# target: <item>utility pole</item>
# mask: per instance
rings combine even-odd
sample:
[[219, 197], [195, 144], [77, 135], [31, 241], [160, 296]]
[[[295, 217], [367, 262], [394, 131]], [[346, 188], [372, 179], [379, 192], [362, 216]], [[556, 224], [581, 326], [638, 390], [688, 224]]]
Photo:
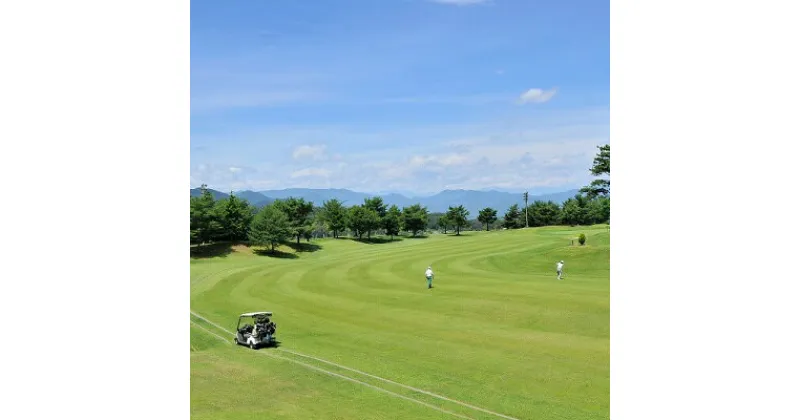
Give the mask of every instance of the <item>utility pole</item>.
[[528, 191], [524, 192], [523, 197], [525, 202], [525, 206], [526, 224], [526, 228], [529, 227], [528, 216]]

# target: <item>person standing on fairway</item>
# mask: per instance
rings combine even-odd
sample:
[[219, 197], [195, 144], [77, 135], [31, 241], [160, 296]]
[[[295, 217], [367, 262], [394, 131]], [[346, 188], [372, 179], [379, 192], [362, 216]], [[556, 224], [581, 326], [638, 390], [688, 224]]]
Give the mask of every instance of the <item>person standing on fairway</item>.
[[425, 276], [427, 280], [428, 287], [429, 289], [432, 288], [432, 281], [434, 274], [431, 267], [429, 266], [425, 272]]
[[562, 278], [563, 269], [564, 261], [562, 260], [557, 263], [556, 271], [557, 269], [557, 276], [558, 280], [561, 280]]

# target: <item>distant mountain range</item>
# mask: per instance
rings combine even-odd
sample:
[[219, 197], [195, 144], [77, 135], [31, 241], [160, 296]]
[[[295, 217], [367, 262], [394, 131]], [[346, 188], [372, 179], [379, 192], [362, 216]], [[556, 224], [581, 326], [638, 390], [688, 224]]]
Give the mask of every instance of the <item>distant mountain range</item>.
[[[211, 193], [214, 200], [216, 200], [225, 199], [229, 197], [229, 194], [224, 193], [212, 189], [208, 189]], [[200, 197], [202, 193], [201, 189], [199, 188], [192, 188], [194, 189], [190, 189], [190, 196], [193, 197]]]
[[[371, 194], [342, 189], [315, 189], [294, 188], [279, 190], [253, 191], [249, 190], [234, 192], [235, 196], [245, 199], [255, 206], [260, 207], [267, 205], [278, 199], [293, 197], [302, 198], [320, 207], [325, 200], [337, 199], [341, 201], [347, 206], [363, 203], [366, 198], [380, 195], [388, 206], [396, 205], [400, 208], [418, 203], [427, 208], [429, 212], [446, 212], [449, 206], [463, 205], [470, 213], [470, 219], [476, 218], [480, 210], [486, 207], [490, 207], [498, 210], [498, 218], [513, 204], [524, 205], [522, 194], [492, 190], [446, 190], [430, 196], [418, 197], [409, 197], [398, 193], [380, 194]], [[576, 189], [566, 191], [529, 196], [529, 205], [537, 200], [546, 201], [553, 201], [560, 204], [576, 195], [580, 190]], [[210, 190], [215, 200], [228, 198], [229, 194], [214, 190]], [[190, 189], [191, 196], [200, 196], [200, 188]]]

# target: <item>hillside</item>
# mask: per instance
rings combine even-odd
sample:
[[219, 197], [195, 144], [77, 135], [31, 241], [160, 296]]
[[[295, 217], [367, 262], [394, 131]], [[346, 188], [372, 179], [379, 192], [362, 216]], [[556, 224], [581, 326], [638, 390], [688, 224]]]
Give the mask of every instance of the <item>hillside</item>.
[[275, 199], [264, 195], [254, 191], [248, 190], [233, 193], [235, 196], [247, 200], [251, 204], [257, 207], [261, 207], [270, 204], [275, 201]]
[[[211, 189], [208, 189], [211, 193], [214, 199], [214, 200], [227, 199], [229, 196], [229, 194], [223, 193], [219, 191]], [[202, 193], [200, 188], [192, 188], [194, 189], [190, 189], [190, 197], [200, 197]]]

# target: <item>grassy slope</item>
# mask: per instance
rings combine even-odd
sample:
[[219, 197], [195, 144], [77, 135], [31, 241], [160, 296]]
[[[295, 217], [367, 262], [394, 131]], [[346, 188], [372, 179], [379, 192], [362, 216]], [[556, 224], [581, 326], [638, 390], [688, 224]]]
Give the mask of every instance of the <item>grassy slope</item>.
[[[242, 250], [217, 258], [192, 260], [191, 266], [192, 309], [233, 331], [238, 313], [259, 310], [274, 310], [281, 348], [301, 352], [518, 418], [608, 419], [609, 399], [609, 241], [606, 227], [572, 229], [555, 227], [501, 232], [470, 232], [460, 237], [438, 235], [383, 244], [365, 244], [347, 240], [322, 240], [318, 251], [298, 253], [299, 258], [269, 258]], [[229, 345], [193, 326], [192, 331], [192, 418], [224, 419], [267, 415], [271, 418], [448, 418], [440, 412], [281, 360], [258, 354], [275, 350], [254, 351]], [[476, 419], [493, 417], [314, 362], [313, 364]], [[431, 263], [436, 274], [433, 291], [426, 289], [423, 271]], [[553, 268], [558, 259], [565, 259], [566, 280], [557, 282]], [[570, 240], [580, 232], [588, 234], [587, 246], [570, 246]]]

